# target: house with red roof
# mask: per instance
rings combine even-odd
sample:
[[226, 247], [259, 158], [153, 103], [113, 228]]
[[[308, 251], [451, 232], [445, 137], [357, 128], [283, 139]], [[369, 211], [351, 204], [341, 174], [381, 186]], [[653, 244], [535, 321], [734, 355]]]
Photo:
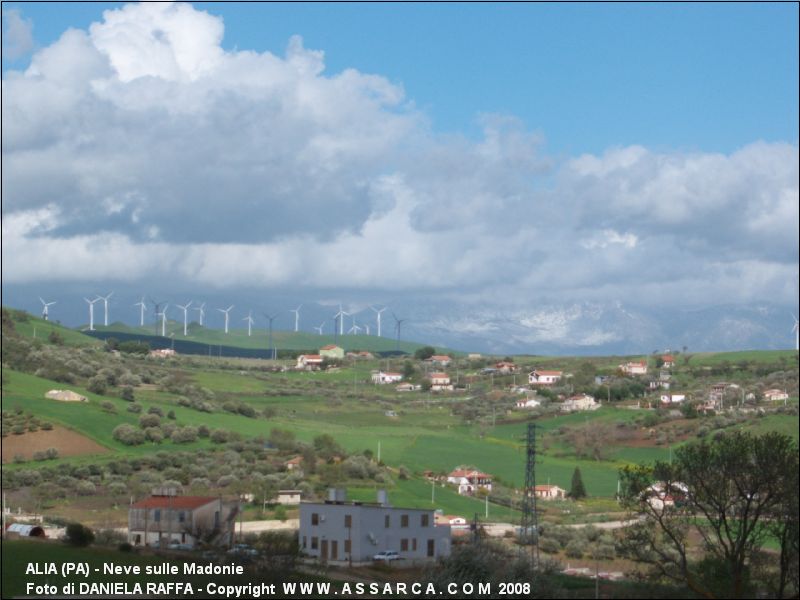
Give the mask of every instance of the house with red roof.
[[671, 369], [675, 364], [675, 359], [673, 355], [667, 354], [666, 355], [662, 355], [661, 358], [663, 362], [663, 367], [666, 368]]
[[566, 490], [556, 485], [536, 485], [534, 488], [534, 495], [538, 498], [545, 500], [560, 499], [564, 499], [566, 496]]
[[460, 495], [473, 495], [479, 490], [484, 490], [491, 493], [492, 485], [492, 476], [473, 469], [458, 468], [452, 471], [447, 477], [447, 482], [456, 485]]
[[318, 354], [311, 354], [307, 355], [299, 355], [297, 359], [296, 369], [301, 370], [318, 370], [322, 367], [323, 361], [323, 357]]
[[333, 344], [329, 344], [320, 348], [319, 355], [325, 358], [342, 359], [345, 355], [344, 349], [338, 346]]
[[640, 361], [630, 361], [626, 363], [619, 365], [619, 369], [626, 375], [640, 375], [647, 374], [648, 369], [647, 360], [642, 360]]
[[447, 367], [452, 361], [451, 357], [444, 355], [433, 355], [425, 360], [431, 364], [438, 365], [443, 367]]
[[165, 548], [172, 542], [193, 548], [199, 539], [209, 540], [216, 545], [230, 545], [233, 540], [235, 519], [239, 509], [237, 503], [226, 503], [219, 497], [195, 496], [181, 496], [167, 494], [154, 494], [130, 505], [128, 521], [128, 541], [132, 544]]
[[553, 385], [559, 382], [563, 375], [563, 371], [535, 369], [529, 373], [529, 383], [532, 385]]
[[427, 378], [430, 382], [431, 386], [431, 391], [451, 391], [454, 389], [449, 376], [445, 373], [430, 373]]

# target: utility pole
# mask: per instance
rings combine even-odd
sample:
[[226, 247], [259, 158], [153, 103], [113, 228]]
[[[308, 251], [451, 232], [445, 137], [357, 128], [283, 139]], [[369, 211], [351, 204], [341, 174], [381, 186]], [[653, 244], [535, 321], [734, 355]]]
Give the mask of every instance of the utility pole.
[[526, 543], [530, 545], [530, 552], [529, 559], [534, 570], [538, 569], [539, 563], [539, 548], [538, 541], [539, 537], [535, 490], [536, 440], [536, 427], [534, 422], [528, 422], [526, 440], [526, 453], [525, 486], [523, 490], [522, 510], [519, 553], [521, 559], [524, 555]]

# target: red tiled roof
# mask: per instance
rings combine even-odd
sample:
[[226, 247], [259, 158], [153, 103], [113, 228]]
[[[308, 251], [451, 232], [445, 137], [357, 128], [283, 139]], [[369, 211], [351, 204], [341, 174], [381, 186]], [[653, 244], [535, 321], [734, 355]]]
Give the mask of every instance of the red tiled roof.
[[192, 496], [150, 496], [131, 505], [132, 508], [160, 508], [183, 509], [189, 509], [194, 510], [219, 499], [214, 497]]
[[432, 373], [427, 376], [431, 379], [437, 378], [445, 378], [449, 379], [449, 376], [445, 373]]
[[665, 362], [674, 362], [674, 357], [671, 355], [663, 355], [661, 359]]
[[555, 485], [551, 485], [547, 484], [549, 485], [536, 485], [534, 488], [535, 491], [550, 491], [554, 489], [563, 489]]
[[300, 355], [304, 357], [305, 357], [306, 360], [322, 360], [322, 356], [320, 355], [314, 355], [308, 354], [310, 355]]
[[321, 350], [330, 350], [337, 349], [338, 347], [338, 346], [331, 344], [329, 345], [327, 345], [321, 348]]
[[483, 478], [490, 479], [491, 475], [486, 474], [476, 470], [456, 469], [449, 474], [448, 477], [466, 477]]
[[452, 358], [446, 355], [433, 355], [432, 357], [431, 355], [431, 360], [440, 361], [445, 360], [450, 361], [451, 359]]
[[539, 369], [533, 371], [539, 375], [556, 375], [560, 376], [562, 375], [562, 371], [550, 370], [537, 370]]

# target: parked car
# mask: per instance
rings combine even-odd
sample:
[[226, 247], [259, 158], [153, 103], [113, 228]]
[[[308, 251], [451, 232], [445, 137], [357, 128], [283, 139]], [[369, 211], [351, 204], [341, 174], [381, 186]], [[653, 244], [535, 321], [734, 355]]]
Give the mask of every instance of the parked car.
[[171, 541], [167, 547], [170, 550], [181, 550], [185, 551], [192, 550], [193, 546], [190, 544], [183, 543], [176, 541]]
[[230, 554], [253, 557], [258, 556], [258, 551], [250, 546], [246, 544], [236, 544], [228, 550], [228, 554]]
[[378, 553], [373, 556], [373, 561], [379, 561], [388, 562], [401, 559], [397, 551], [387, 550]]

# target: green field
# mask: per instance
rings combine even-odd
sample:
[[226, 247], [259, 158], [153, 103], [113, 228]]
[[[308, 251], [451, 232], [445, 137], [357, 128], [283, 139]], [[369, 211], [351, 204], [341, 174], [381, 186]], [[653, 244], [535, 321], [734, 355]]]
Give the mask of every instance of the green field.
[[65, 344], [76, 346], [99, 346], [101, 342], [82, 333], [73, 329], [29, 315], [27, 319], [23, 321], [14, 321], [16, 331], [21, 335], [25, 337], [40, 339], [46, 341], [51, 333], [55, 332], [59, 334]]

